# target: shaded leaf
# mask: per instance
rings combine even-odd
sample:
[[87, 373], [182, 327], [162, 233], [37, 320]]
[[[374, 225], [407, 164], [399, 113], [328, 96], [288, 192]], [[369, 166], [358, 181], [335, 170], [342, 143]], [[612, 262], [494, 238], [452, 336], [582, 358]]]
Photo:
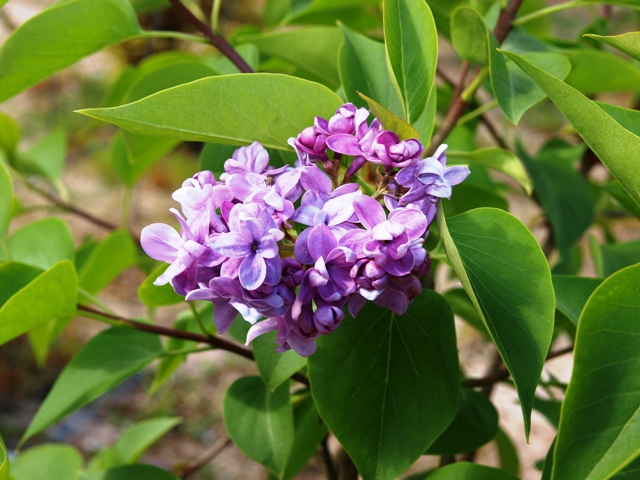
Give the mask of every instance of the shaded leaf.
[[349, 29], [343, 25], [339, 25], [345, 41], [339, 52], [339, 69], [340, 77], [347, 99], [359, 107], [367, 107], [366, 99], [359, 97], [358, 92], [374, 100], [396, 115], [402, 115], [403, 109], [385, 63], [385, 48], [383, 43], [371, 39]]
[[603, 189], [619, 202], [623, 207], [638, 218], [640, 218], [640, 205], [637, 204], [617, 181], [613, 181], [603, 185]]
[[152, 308], [160, 306], [172, 305], [184, 301], [184, 297], [177, 294], [170, 283], [161, 286], [157, 286], [152, 283], [170, 266], [166, 264], [162, 264], [152, 271], [150, 275], [144, 280], [138, 289], [138, 297], [145, 305]]
[[470, 152], [450, 151], [447, 152], [447, 162], [452, 165], [469, 163], [483, 166], [503, 173], [511, 177], [518, 182], [529, 196], [532, 190], [532, 182], [523, 165], [516, 155], [509, 151], [504, 149], [492, 147], [488, 147]]
[[13, 183], [9, 172], [4, 163], [0, 160], [0, 238], [2, 238], [8, 231], [11, 218], [12, 207], [14, 199], [14, 194]]
[[18, 145], [21, 137], [21, 133], [20, 128], [16, 121], [9, 115], [0, 111], [0, 153], [3, 151], [10, 156]]
[[454, 455], [474, 451], [492, 440], [496, 435], [498, 428], [498, 413], [490, 400], [483, 393], [467, 388], [461, 388], [458, 406], [458, 411], [452, 422], [442, 434], [427, 450], [424, 454], [433, 455]]
[[590, 278], [575, 276], [556, 275], [554, 274], [552, 278], [556, 299], [556, 308], [569, 318], [575, 325], [578, 325], [578, 321], [585, 304], [595, 289], [602, 283], [603, 279], [597, 278]]
[[[4, 43], [0, 49], [0, 102], [7, 99], [81, 59], [106, 47], [140, 35], [142, 31], [137, 21], [135, 14], [127, 0], [67, 0], [50, 6], [18, 27]], [[64, 35], [55, 34], [63, 31]]]
[[223, 407], [223, 417], [226, 428], [229, 435], [238, 448], [250, 458], [264, 466], [278, 478], [282, 478], [286, 467], [288, 456], [293, 444], [294, 436], [294, 427], [293, 414], [290, 400], [288, 383], [283, 384], [273, 392], [269, 392], [261, 378], [253, 375], [241, 378], [232, 384], [225, 395]]
[[622, 269], [640, 262], [640, 241], [634, 241], [604, 245], [600, 245], [592, 238], [590, 242], [590, 247], [598, 275], [605, 278]]
[[438, 209], [438, 225], [447, 255], [464, 288], [476, 307], [514, 380], [522, 408], [526, 435], [529, 434], [531, 409], [535, 392], [550, 344], [553, 331], [555, 302], [549, 266], [539, 245], [529, 230], [516, 218], [501, 210], [481, 208], [458, 215], [445, 222], [442, 209]]
[[577, 479], [586, 480], [608, 478], [621, 470], [638, 455], [637, 439], [640, 434], [640, 378], [637, 374], [640, 363], [640, 325], [637, 320], [640, 316], [640, 264], [620, 271], [604, 281], [589, 298], [580, 318], [575, 346], [574, 367], [563, 405], [555, 450], [552, 478], [565, 480]]
[[503, 430], [499, 428], [495, 438], [501, 468], [516, 476], [520, 476], [520, 464], [517, 450], [514, 445], [511, 439]]
[[31, 422], [21, 441], [22, 443], [32, 436], [50, 426], [113, 388], [148, 365], [163, 352], [158, 336], [130, 328], [122, 327], [105, 330], [88, 341], [63, 370]]
[[419, 118], [427, 103], [434, 81], [438, 50], [436, 29], [433, 16], [429, 7], [424, 0], [383, 0], [384, 33], [388, 67], [403, 102], [405, 117], [408, 123], [414, 122]]
[[305, 366], [307, 362], [306, 358], [302, 357], [292, 350], [282, 353], [275, 352], [276, 347], [275, 340], [277, 332], [273, 331], [258, 337], [251, 343], [253, 350], [257, 367], [261, 377], [272, 392], [292, 376], [296, 372]]
[[295, 428], [293, 445], [290, 452], [283, 479], [291, 479], [296, 475], [316, 452], [319, 443], [327, 434], [327, 426], [321, 421], [313, 400], [310, 396], [294, 407], [294, 418]]
[[60, 179], [66, 161], [67, 139], [66, 132], [59, 128], [48, 134], [33, 145], [28, 151], [17, 156], [14, 162], [16, 169], [22, 172], [37, 174], [52, 180]]
[[452, 309], [453, 313], [464, 319], [472, 326], [481, 333], [488, 338], [490, 338], [489, 334], [483, 322], [471, 300], [463, 288], [455, 288], [457, 289], [452, 289], [443, 294]]
[[542, 157], [530, 158], [522, 148], [518, 148], [519, 154], [533, 180], [536, 198], [544, 210], [551, 226], [554, 242], [562, 258], [569, 256], [571, 248], [582, 236], [594, 220], [595, 214], [594, 202], [587, 182], [570, 164], [560, 161], [549, 154]]
[[505, 198], [494, 190], [490, 190], [486, 188], [471, 184], [463, 184], [456, 187], [455, 192], [452, 196], [451, 200], [443, 202], [444, 213], [448, 216], [453, 216], [474, 209], [484, 207], [497, 208], [508, 212], [509, 207]]
[[[611, 53], [600, 50], [590, 49], [580, 49], [564, 51], [571, 63], [571, 71], [565, 80], [567, 84], [585, 94], [589, 94], [614, 91], [635, 90], [640, 82], [640, 68], [625, 59]], [[615, 71], [615, 75], [606, 74]]]
[[172, 417], [174, 418], [154, 418], [136, 423], [126, 430], [117, 441], [113, 448], [124, 463], [132, 463], [137, 462], [144, 452], [170, 430], [181, 422], [180, 418]]
[[518, 479], [507, 471], [468, 462], [458, 462], [436, 470], [427, 477], [427, 480], [514, 480]]
[[[28, 264], [44, 270], [62, 260], [67, 259], [73, 261], [75, 256], [72, 234], [66, 222], [58, 218], [50, 217], [32, 222], [17, 230], [6, 240], [6, 245], [11, 260]], [[6, 258], [0, 248], [0, 261]]]
[[152, 465], [138, 464], [122, 466], [103, 471], [95, 472], [86, 472], [81, 475], [79, 480], [168, 480], [179, 480], [179, 478], [167, 471]]
[[578, 91], [533, 65], [521, 57], [512, 53], [504, 52], [511, 58], [539, 85], [567, 118], [585, 141], [638, 204], [640, 205], [640, 178], [637, 174], [637, 169], [635, 152], [640, 151], [640, 137], [632, 133], [619, 124], [608, 114]]
[[232, 158], [232, 154], [237, 148], [236, 146], [228, 145], [223, 145], [211, 143], [206, 143], [200, 155], [200, 169], [212, 171], [218, 178], [224, 171], [224, 164], [226, 160]]
[[456, 52], [460, 57], [468, 62], [485, 66], [489, 63], [489, 44], [488, 29], [482, 16], [474, 8], [464, 6], [456, 9], [453, 13], [451, 19], [451, 39], [452, 45]]
[[309, 376], [314, 399], [321, 417], [354, 461], [364, 479], [393, 479], [405, 470], [435, 441], [451, 422], [457, 409], [459, 372], [452, 312], [444, 299], [433, 290], [425, 290], [413, 302], [403, 316], [397, 316], [387, 309], [371, 303], [366, 304], [356, 318], [347, 317], [338, 329], [330, 335], [318, 338], [317, 352], [308, 359]]
[[118, 230], [111, 233], [100, 241], [91, 251], [90, 255], [79, 270], [79, 278], [80, 286], [89, 293], [94, 294], [100, 291], [108, 285], [127, 268], [135, 264], [136, 258], [136, 248], [130, 236], [126, 231]]
[[257, 140], [267, 147], [288, 149], [287, 139], [297, 134], [312, 123], [314, 115], [328, 117], [342, 104], [342, 100], [327, 88], [309, 81], [284, 75], [255, 73], [251, 75], [238, 74], [206, 78], [160, 92], [134, 103], [118, 107], [102, 109], [87, 109], [80, 112], [98, 119], [114, 123], [134, 133], [153, 136], [165, 136], [186, 141], [199, 141], [238, 145], [249, 144]]
[[263, 55], [278, 57], [314, 75], [330, 86], [335, 88], [340, 85], [340, 81], [337, 62], [338, 50], [342, 41], [342, 36], [338, 28], [325, 26], [307, 26], [309, 27], [289, 28], [261, 33], [257, 35], [244, 35], [237, 38], [238, 42], [249, 42], [255, 45]]

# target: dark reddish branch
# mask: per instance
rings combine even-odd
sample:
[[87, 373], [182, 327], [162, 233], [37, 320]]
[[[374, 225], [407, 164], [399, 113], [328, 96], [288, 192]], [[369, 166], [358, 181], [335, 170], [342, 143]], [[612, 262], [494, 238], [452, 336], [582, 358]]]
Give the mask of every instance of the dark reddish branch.
[[[461, 75], [461, 80], [458, 84], [452, 102], [446, 115], [439, 129], [433, 137], [429, 153], [432, 154], [447, 137], [453, 129], [469, 105], [469, 103], [464, 101], [461, 97], [463, 89], [463, 83], [468, 67], [468, 63], [463, 61]], [[493, 34], [499, 46], [505, 40], [512, 28], [512, 23], [523, 0], [511, 0], [507, 8], [501, 11], [498, 21], [494, 29]], [[479, 73], [478, 69], [469, 81], [473, 82]]]
[[[77, 310], [88, 312], [105, 318], [122, 322], [138, 330], [158, 335], [164, 336], [208, 344], [215, 348], [231, 352], [250, 360], [255, 361], [254, 356], [251, 350], [239, 344], [229, 341], [217, 336], [207, 336], [200, 334], [144, 323], [122, 317], [104, 312], [82, 305], [78, 305]], [[291, 377], [295, 380], [309, 387], [309, 381], [307, 377], [297, 372]]]
[[213, 32], [210, 26], [206, 24], [199, 19], [179, 0], [169, 0], [173, 7], [177, 10], [192, 24], [210, 40], [211, 44], [215, 47], [235, 65], [242, 73], [253, 73], [253, 70], [231, 45], [227, 41], [224, 37]]
[[[471, 388], [475, 387], [479, 387], [495, 383], [507, 379], [510, 375], [507, 369], [503, 367], [495, 372], [482, 378], [474, 379], [470, 379], [460, 382], [462, 386]], [[572, 345], [549, 353], [545, 361], [548, 361], [552, 359], [566, 354], [572, 352], [574, 347]]]

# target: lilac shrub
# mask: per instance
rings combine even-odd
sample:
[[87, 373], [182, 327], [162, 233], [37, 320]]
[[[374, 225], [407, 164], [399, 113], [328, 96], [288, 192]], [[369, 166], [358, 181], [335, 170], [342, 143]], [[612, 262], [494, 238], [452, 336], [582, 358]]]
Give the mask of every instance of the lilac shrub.
[[[293, 349], [302, 356], [314, 354], [316, 337], [333, 332], [344, 318], [345, 307], [355, 317], [368, 300], [402, 315], [421, 290], [420, 278], [428, 273], [431, 261], [423, 246], [441, 198], [451, 198], [452, 186], [462, 182], [470, 172], [466, 166], [446, 167], [446, 145], [441, 145], [432, 157], [421, 158], [425, 148], [418, 139], [401, 140], [394, 131], [384, 130], [378, 118], [368, 124], [369, 110], [346, 103], [328, 120], [318, 117], [295, 138], [288, 140], [298, 155], [294, 166], [270, 167], [268, 153], [259, 142], [237, 149], [224, 165], [224, 172], [217, 181], [213, 173], [206, 170], [185, 181], [172, 197], [182, 206], [182, 214], [171, 208], [181, 226], [180, 234], [166, 224], [152, 224], [142, 230], [141, 243], [148, 256], [171, 264], [154, 283], [159, 286], [168, 283], [187, 300], [207, 300], [214, 304], [214, 323], [221, 334], [228, 330], [238, 313], [252, 325], [247, 336], [247, 344], [260, 335], [277, 329], [278, 352]], [[368, 163], [377, 169], [375, 192], [368, 196], [354, 180]]]

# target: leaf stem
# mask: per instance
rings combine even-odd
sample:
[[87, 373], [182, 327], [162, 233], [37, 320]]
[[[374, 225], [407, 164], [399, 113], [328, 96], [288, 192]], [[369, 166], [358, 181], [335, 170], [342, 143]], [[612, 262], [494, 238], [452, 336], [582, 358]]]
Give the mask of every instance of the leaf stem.
[[189, 301], [188, 303], [196, 321], [203, 334], [209, 338], [212, 336], [211, 334], [205, 327], [193, 301]]
[[471, 84], [461, 93], [461, 99], [466, 102], [470, 102], [473, 98], [477, 90], [482, 84], [483, 81], [488, 77], [489, 73], [489, 69], [483, 68], [479, 73], [473, 80]]
[[210, 43], [208, 39], [195, 35], [187, 34], [182, 32], [168, 31], [163, 31], [153, 30], [144, 32], [138, 37], [143, 38], [168, 38], [201, 43], [206, 44]]
[[577, 7], [583, 5], [582, 0], [575, 0], [555, 5], [544, 8], [530, 13], [519, 18], [514, 20], [512, 23], [513, 26], [518, 26], [541, 17], [557, 12]]
[[477, 117], [481, 117], [485, 112], [489, 111], [498, 106], [498, 102], [495, 99], [482, 105], [476, 109], [461, 117], [458, 121], [457, 125], [461, 125], [466, 123], [476, 118]]
[[242, 73], [251, 73], [254, 71], [223, 36], [215, 33], [210, 27], [199, 19], [179, 0], [169, 0], [173, 7], [177, 10], [192, 24], [207, 37], [211, 44], [215, 47], [235, 65]]

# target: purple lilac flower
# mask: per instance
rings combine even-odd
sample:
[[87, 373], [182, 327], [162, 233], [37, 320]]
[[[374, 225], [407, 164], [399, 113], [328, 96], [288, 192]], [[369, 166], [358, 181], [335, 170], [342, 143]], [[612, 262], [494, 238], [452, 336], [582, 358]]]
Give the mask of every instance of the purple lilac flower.
[[447, 145], [442, 144], [433, 156], [420, 160], [417, 164], [406, 167], [399, 171], [395, 178], [396, 182], [410, 190], [400, 198], [399, 205], [422, 202], [427, 197], [434, 203], [441, 198], [451, 198], [452, 186], [461, 183], [470, 173], [467, 166], [458, 166], [446, 167], [446, 152]]

